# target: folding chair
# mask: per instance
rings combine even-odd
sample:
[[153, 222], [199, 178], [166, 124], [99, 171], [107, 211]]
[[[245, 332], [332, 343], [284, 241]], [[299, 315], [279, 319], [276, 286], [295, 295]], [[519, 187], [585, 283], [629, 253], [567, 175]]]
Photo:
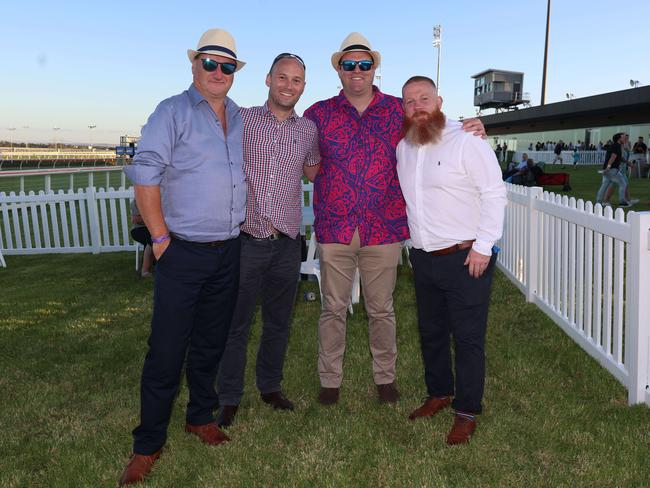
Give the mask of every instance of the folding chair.
[[[311, 275], [316, 277], [319, 288], [321, 303], [321, 308], [323, 303], [323, 298], [321, 284], [321, 276], [319, 259], [315, 257], [317, 243], [315, 234], [312, 230], [308, 246], [306, 260], [301, 263], [300, 274]], [[357, 267], [353, 280], [350, 301], [348, 305], [348, 309], [351, 314], [353, 314], [353, 303], [359, 303], [360, 297], [360, 277], [358, 268]]]

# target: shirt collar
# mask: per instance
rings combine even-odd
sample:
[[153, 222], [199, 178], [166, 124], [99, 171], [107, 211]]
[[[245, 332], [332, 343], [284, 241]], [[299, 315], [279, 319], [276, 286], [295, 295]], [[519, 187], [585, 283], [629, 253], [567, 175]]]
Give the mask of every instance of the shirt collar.
[[[385, 96], [379, 89], [377, 86], [373, 85], [372, 87], [373, 93], [373, 98], [368, 106], [366, 110], [378, 104], [382, 101]], [[339, 105], [342, 106], [348, 105], [347, 106], [353, 107], [345, 95], [342, 89], [339, 94], [336, 98]]]
[[[267, 100], [262, 107], [262, 112], [265, 117], [270, 117], [276, 120], [277, 120], [277, 118], [270, 109], [268, 104], [268, 100]], [[285, 120], [296, 120], [298, 117], [295, 111], [296, 110], [292, 110], [292, 114]]]
[[[208, 103], [206, 99], [202, 96], [196, 88], [193, 82], [188, 89], [188, 93], [192, 106], [195, 107], [199, 105], [203, 101]], [[232, 100], [226, 96], [224, 101], [226, 113], [230, 114], [239, 111], [239, 106]]]

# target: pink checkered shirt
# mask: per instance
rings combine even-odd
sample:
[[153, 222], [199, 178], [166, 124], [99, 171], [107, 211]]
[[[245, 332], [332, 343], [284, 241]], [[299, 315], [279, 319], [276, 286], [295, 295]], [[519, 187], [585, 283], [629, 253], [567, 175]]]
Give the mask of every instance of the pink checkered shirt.
[[302, 187], [303, 165], [313, 166], [319, 163], [318, 136], [316, 126], [312, 121], [294, 114], [280, 123], [266, 104], [262, 106], [241, 109], [244, 126], [244, 169], [247, 181], [246, 218], [240, 230], [255, 237], [262, 238], [270, 236], [275, 229], [293, 238], [297, 237], [301, 225], [303, 200]]

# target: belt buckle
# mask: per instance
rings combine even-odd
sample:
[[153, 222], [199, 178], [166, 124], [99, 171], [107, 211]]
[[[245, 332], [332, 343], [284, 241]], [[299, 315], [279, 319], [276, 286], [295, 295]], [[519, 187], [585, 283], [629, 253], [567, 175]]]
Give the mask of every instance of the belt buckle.
[[268, 239], [271, 241], [275, 241], [280, 239], [281, 238], [281, 234], [279, 233], [273, 233], [275, 234], [271, 234]]

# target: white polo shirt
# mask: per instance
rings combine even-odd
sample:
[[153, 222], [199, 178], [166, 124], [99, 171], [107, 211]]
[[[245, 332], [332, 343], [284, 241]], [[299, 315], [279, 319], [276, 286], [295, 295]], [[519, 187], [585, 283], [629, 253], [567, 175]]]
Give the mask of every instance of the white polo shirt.
[[464, 131], [461, 124], [448, 119], [439, 143], [420, 146], [413, 145], [404, 139], [397, 146], [397, 167], [400, 183], [407, 207], [407, 214], [412, 246], [427, 251], [432, 251], [449, 247], [466, 240], [474, 240], [473, 249], [484, 255], [491, 255], [493, 245], [502, 236], [505, 207], [507, 202], [505, 185], [502, 181], [502, 174], [493, 150], [485, 140]]

